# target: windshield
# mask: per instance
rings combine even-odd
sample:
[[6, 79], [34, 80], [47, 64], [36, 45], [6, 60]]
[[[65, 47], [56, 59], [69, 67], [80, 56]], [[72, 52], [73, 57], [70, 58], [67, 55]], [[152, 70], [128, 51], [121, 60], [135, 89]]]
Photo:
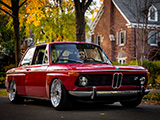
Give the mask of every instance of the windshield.
[[51, 58], [52, 64], [59, 63], [77, 63], [75, 62], [84, 63], [106, 63], [111, 64], [110, 60], [108, 58], [102, 49], [98, 46], [90, 44], [82, 44], [68, 43], [65, 43], [61, 44], [52, 44], [51, 47]]

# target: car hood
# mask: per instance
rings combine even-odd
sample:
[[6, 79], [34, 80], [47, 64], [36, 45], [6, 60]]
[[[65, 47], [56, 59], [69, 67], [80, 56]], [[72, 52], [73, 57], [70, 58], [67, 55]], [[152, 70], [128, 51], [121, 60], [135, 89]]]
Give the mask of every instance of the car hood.
[[65, 65], [67, 64], [64, 65], [60, 64], [57, 66], [58, 65], [54, 66], [52, 66], [49, 68], [49, 72], [52, 68], [52, 71], [54, 68], [54, 72], [56, 70], [60, 71], [58, 70], [62, 71], [60, 70], [67, 71], [65, 70], [74, 71], [84, 71], [82, 72], [89, 71], [146, 71], [147, 73], [147, 69], [143, 68], [145, 67], [137, 66], [129, 66], [131, 65], [127, 66], [115, 65], [100, 63], [81, 63], [83, 64], [77, 63], [78, 64], [71, 63], [73, 64], [69, 64]]

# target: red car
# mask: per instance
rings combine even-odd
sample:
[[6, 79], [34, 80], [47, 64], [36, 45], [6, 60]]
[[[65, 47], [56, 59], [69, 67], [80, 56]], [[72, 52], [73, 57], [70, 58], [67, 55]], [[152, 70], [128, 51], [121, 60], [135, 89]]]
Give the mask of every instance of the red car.
[[138, 106], [141, 102], [143, 96], [150, 92], [146, 90], [148, 78], [148, 72], [145, 68], [137, 66], [116, 66], [112, 64], [105, 53], [102, 48], [95, 44], [90, 43], [70, 42], [53, 42], [35, 46], [28, 49], [22, 59], [18, 67], [7, 71], [6, 84], [7, 91], [9, 92], [9, 100], [13, 103], [17, 103], [23, 101], [25, 97], [33, 98], [37, 98], [50, 99], [52, 104], [55, 109], [59, 110], [63, 110], [69, 108], [72, 103], [72, 100], [97, 101], [109, 103], [120, 102], [123, 106], [130, 107], [134, 107]]

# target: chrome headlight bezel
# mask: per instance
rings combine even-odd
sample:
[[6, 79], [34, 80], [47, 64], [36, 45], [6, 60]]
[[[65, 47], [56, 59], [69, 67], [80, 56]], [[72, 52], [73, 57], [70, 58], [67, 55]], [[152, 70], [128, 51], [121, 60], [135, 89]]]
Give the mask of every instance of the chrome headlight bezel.
[[146, 80], [146, 78], [144, 77], [140, 77], [139, 81], [140, 79], [140, 84], [143, 85], [145, 84]]
[[84, 87], [88, 85], [88, 78], [85, 76], [79, 76], [78, 81], [78, 85]]

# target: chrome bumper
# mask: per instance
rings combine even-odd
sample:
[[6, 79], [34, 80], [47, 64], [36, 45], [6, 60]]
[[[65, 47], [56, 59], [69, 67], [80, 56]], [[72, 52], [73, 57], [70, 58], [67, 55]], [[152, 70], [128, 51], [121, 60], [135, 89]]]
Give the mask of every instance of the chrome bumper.
[[94, 99], [96, 97], [115, 97], [130, 96], [134, 96], [143, 95], [141, 96], [148, 94], [149, 92], [149, 90], [141, 91], [143, 90], [136, 90], [122, 91], [96, 91], [96, 89], [93, 89], [93, 91], [69, 91], [69, 94], [73, 96], [80, 97], [91, 97], [91, 99]]

